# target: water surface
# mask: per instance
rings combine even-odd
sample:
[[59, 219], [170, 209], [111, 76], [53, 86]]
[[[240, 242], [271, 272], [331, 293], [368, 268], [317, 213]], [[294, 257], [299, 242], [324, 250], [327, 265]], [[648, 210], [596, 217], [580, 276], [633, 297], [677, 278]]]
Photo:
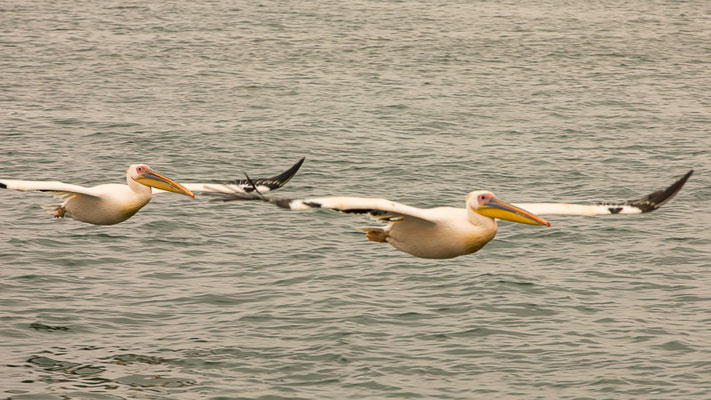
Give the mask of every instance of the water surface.
[[583, 1], [485, 2], [192, 2], [175, 0], [148, 5], [137, 2], [12, 1], [0, 7], [0, 139], [0, 177], [92, 184], [124, 181], [127, 165], [141, 161], [182, 181], [272, 175], [306, 155], [304, 169], [279, 193], [284, 196], [354, 195], [383, 197], [419, 206], [462, 205], [467, 192], [486, 188], [509, 202], [622, 200], [636, 198], [666, 186], [692, 168], [697, 171], [675, 200], [653, 214], [604, 218], [551, 217], [552, 229], [501, 222], [498, 237], [477, 254], [447, 260], [422, 260], [366, 240], [354, 227], [373, 223], [364, 218], [319, 212], [290, 213], [258, 203], [221, 204], [169, 194], [159, 196], [126, 223], [105, 227], [49, 218], [39, 206], [56, 201], [46, 194], [0, 192], [0, 397], [15, 399], [94, 399], [553, 398], [707, 398], [711, 396], [710, 275], [710, 98], [708, 6], [705, 2], [632, 1], [621, 5]]

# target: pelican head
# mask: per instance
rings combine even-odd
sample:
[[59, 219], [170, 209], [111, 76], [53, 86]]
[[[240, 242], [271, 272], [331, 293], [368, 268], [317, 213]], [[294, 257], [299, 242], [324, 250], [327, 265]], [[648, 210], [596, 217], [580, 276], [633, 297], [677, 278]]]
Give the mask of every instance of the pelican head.
[[466, 198], [467, 207], [478, 214], [489, 218], [506, 220], [526, 224], [551, 226], [548, 221], [520, 208], [496, 199], [496, 197], [491, 191], [475, 191], [468, 194]]
[[180, 184], [169, 178], [152, 170], [148, 165], [142, 164], [134, 164], [129, 167], [127, 171], [127, 178], [129, 181], [129, 187], [131, 180], [146, 186], [186, 195], [194, 198], [195, 196], [192, 192]]

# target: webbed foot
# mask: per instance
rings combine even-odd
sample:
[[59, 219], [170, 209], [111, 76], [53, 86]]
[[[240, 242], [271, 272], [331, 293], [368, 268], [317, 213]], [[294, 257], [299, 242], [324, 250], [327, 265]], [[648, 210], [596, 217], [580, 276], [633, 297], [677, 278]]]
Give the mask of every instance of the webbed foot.
[[54, 218], [63, 218], [66, 212], [66, 209], [62, 207], [57, 207], [54, 214]]
[[387, 233], [381, 230], [374, 230], [366, 232], [366, 236], [369, 241], [379, 242], [382, 243], [386, 243]]

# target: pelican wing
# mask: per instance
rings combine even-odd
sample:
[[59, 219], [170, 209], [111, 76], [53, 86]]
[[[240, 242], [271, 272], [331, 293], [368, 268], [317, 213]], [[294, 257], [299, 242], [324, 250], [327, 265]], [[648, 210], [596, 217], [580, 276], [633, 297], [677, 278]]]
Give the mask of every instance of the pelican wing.
[[76, 194], [80, 194], [94, 197], [98, 197], [96, 193], [91, 189], [83, 186], [54, 181], [37, 181], [15, 180], [0, 180], [0, 189], [10, 189], [22, 191], [33, 191], [48, 192], [54, 195], [62, 198]]
[[681, 189], [692, 174], [694, 170], [691, 170], [674, 183], [665, 189], [659, 190], [652, 193], [637, 200], [633, 200], [614, 202], [602, 202], [588, 205], [559, 203], [515, 203], [514, 205], [534, 214], [539, 215], [575, 215], [588, 216], [618, 214], [638, 214], [650, 212], [659, 208], [673, 198]]
[[[181, 183], [184, 187], [193, 192], [214, 193], [232, 194], [237, 193], [248, 193], [252, 192], [256, 189], [260, 192], [266, 192], [278, 189], [285, 185], [298, 171], [306, 158], [302, 158], [290, 168], [278, 175], [268, 178], [260, 178], [252, 179], [254, 186], [246, 179], [238, 179], [231, 181], [216, 181], [208, 183]], [[154, 194], [167, 192], [166, 191], [153, 188]]]
[[424, 222], [435, 223], [432, 219], [433, 215], [428, 210], [410, 206], [385, 199], [377, 198], [345, 197], [328, 197], [303, 199], [271, 198], [252, 193], [248, 194], [236, 194], [223, 196], [222, 201], [248, 200], [259, 200], [271, 203], [281, 208], [297, 211], [312, 209], [325, 209], [350, 214], [367, 214], [372, 218], [384, 222], [394, 221], [406, 218], [419, 220]]

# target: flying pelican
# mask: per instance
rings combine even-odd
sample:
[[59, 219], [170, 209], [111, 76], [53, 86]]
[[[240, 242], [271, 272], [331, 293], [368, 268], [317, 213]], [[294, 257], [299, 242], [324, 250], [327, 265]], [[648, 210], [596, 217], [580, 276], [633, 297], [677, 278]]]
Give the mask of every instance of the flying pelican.
[[380, 198], [330, 197], [303, 199], [273, 198], [265, 197], [256, 190], [248, 194], [236, 194], [223, 196], [222, 201], [243, 200], [260, 200], [288, 210], [303, 210], [316, 208], [327, 209], [352, 214], [367, 214], [377, 220], [388, 224], [384, 226], [357, 228], [365, 233], [369, 241], [388, 243], [399, 250], [417, 257], [436, 259], [451, 258], [476, 252], [495, 237], [497, 230], [496, 219], [550, 227], [550, 223], [537, 215], [575, 215], [588, 216], [612, 214], [638, 214], [654, 211], [672, 198], [682, 187], [692, 174], [692, 170], [666, 189], [657, 191], [637, 200], [583, 205], [559, 203], [531, 203], [509, 204], [499, 200], [491, 191], [474, 191], [466, 195], [466, 208], [441, 207], [422, 209]]
[[304, 162], [304, 157], [288, 170], [276, 176], [251, 182], [240, 180], [218, 183], [191, 183], [181, 184], [151, 169], [147, 164], [132, 164], [126, 171], [126, 185], [118, 184], [104, 184], [92, 187], [87, 187], [54, 181], [0, 180], [0, 189], [11, 189], [23, 191], [35, 191], [48, 192], [64, 200], [61, 204], [44, 206], [56, 218], [68, 217], [87, 223], [99, 225], [112, 225], [125, 221], [135, 214], [151, 200], [153, 193], [174, 192], [195, 198], [194, 192], [239, 193], [248, 193], [254, 190], [265, 191], [277, 189], [285, 184], [293, 177]]

